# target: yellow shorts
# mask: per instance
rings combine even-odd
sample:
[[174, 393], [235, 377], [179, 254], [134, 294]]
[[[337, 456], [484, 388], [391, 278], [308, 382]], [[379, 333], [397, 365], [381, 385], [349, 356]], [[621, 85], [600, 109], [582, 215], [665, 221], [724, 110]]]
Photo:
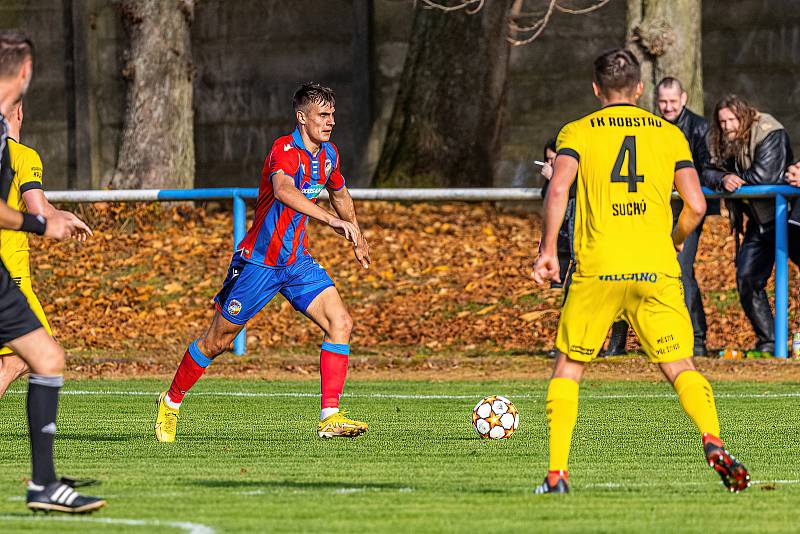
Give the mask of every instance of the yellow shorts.
[[596, 357], [613, 322], [624, 317], [635, 331], [646, 354], [651, 361], [659, 363], [671, 362], [693, 356], [694, 341], [692, 325], [684, 299], [683, 288], [680, 278], [659, 273], [637, 273], [624, 275], [584, 276], [573, 276], [566, 301], [562, 310], [557, 335], [556, 348], [573, 360], [588, 362]]
[[[28, 303], [35, 314], [44, 327], [48, 334], [52, 335], [52, 331], [48, 322], [41, 304], [33, 291], [30, 276], [17, 277], [12, 271], [13, 279], [27, 299]], [[13, 353], [13, 351], [7, 347], [0, 347], [0, 357]]]

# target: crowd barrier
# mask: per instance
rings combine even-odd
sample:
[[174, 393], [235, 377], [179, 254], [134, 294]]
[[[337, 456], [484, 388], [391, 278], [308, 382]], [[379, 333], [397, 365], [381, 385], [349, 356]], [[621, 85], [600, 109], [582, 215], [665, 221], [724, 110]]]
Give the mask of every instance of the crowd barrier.
[[[45, 194], [51, 202], [91, 203], [98, 202], [148, 202], [171, 201], [233, 200], [233, 247], [243, 239], [246, 232], [246, 199], [256, 199], [258, 194], [258, 188], [209, 188], [205, 189], [166, 190], [96, 190], [50, 191]], [[704, 192], [708, 198], [775, 198], [776, 216], [775, 340], [775, 357], [788, 358], [788, 197], [800, 197], [800, 188], [784, 185], [772, 186], [745, 186], [733, 193], [722, 194], [704, 188]], [[476, 202], [493, 201], [528, 201], [541, 199], [541, 190], [537, 188], [486, 188], [448, 189], [422, 188], [418, 189], [349, 189], [350, 193], [355, 200], [401, 201], [415, 202], [450, 201]], [[234, 354], [243, 355], [246, 350], [246, 334], [244, 328], [234, 342]], [[327, 198], [327, 192], [323, 191], [319, 198]]]

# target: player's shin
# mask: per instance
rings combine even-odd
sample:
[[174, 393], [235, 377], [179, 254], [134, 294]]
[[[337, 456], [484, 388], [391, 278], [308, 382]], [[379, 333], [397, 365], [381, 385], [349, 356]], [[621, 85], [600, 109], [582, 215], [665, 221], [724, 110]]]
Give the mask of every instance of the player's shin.
[[674, 387], [683, 408], [702, 434], [708, 434], [719, 438], [720, 428], [713, 393], [711, 386], [702, 374], [694, 370], [687, 370], [680, 373], [674, 381]]
[[349, 344], [334, 344], [326, 341], [322, 343], [320, 358], [321, 400], [321, 412], [320, 419], [322, 420], [339, 411], [339, 402], [342, 394], [347, 373], [349, 357]]
[[35, 485], [45, 486], [55, 481], [56, 477], [53, 461], [53, 445], [56, 426], [59, 392], [63, 384], [63, 376], [47, 376], [31, 374], [29, 380], [29, 386], [27, 400], [27, 410], [31, 447], [32, 469], [32, 480]]
[[546, 410], [549, 434], [549, 472], [561, 472], [566, 477], [569, 455], [574, 427], [577, 419], [578, 407], [579, 384], [572, 379], [555, 377], [551, 379], [548, 387], [546, 401]]
[[198, 347], [196, 339], [189, 346], [177, 370], [165, 399], [165, 401], [171, 408], [178, 409], [185, 395], [189, 390], [200, 378], [213, 360], [205, 356]]

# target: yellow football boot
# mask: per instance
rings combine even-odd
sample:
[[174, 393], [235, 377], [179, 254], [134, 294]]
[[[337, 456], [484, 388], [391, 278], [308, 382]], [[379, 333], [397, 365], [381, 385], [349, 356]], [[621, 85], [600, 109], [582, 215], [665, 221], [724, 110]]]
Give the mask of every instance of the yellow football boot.
[[161, 393], [157, 402], [158, 408], [158, 413], [155, 425], [155, 431], [156, 439], [160, 442], [164, 442], [169, 443], [174, 442], [176, 436], [177, 422], [179, 410], [172, 408], [166, 404], [165, 399], [167, 392], [165, 391]]
[[329, 416], [320, 422], [318, 428], [318, 436], [322, 438], [347, 437], [351, 438], [356, 437], [366, 432], [369, 429], [367, 423], [362, 422], [350, 419], [346, 417], [346, 411], [339, 411]]

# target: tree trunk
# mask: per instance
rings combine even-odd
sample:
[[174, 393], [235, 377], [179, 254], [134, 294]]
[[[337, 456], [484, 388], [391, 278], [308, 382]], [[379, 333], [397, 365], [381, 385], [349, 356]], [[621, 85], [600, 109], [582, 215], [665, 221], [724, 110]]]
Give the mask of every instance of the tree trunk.
[[436, 186], [488, 186], [492, 184], [494, 163], [498, 160], [500, 131], [504, 109], [510, 45], [507, 41], [507, 17], [512, 0], [491, 0], [476, 14], [470, 15], [462, 11], [449, 13], [433, 9], [423, 9], [421, 1], [417, 4], [411, 40], [397, 97], [375, 177], [375, 184], [380, 187]]
[[127, 102], [116, 170], [110, 184], [112, 188], [191, 188], [194, 184], [195, 165], [192, 96], [192, 79], [194, 71], [191, 55], [190, 26], [193, 18], [194, 0], [125, 0], [119, 3], [129, 40], [124, 75], [127, 80]]
[[642, 77], [645, 89], [639, 104], [652, 111], [655, 106], [655, 86], [664, 76], [671, 76], [680, 80], [689, 96], [688, 107], [697, 113], [703, 114], [703, 93], [701, 43], [701, 0], [628, 0], [628, 26], [627, 37], [630, 47], [637, 55], [642, 63]]

